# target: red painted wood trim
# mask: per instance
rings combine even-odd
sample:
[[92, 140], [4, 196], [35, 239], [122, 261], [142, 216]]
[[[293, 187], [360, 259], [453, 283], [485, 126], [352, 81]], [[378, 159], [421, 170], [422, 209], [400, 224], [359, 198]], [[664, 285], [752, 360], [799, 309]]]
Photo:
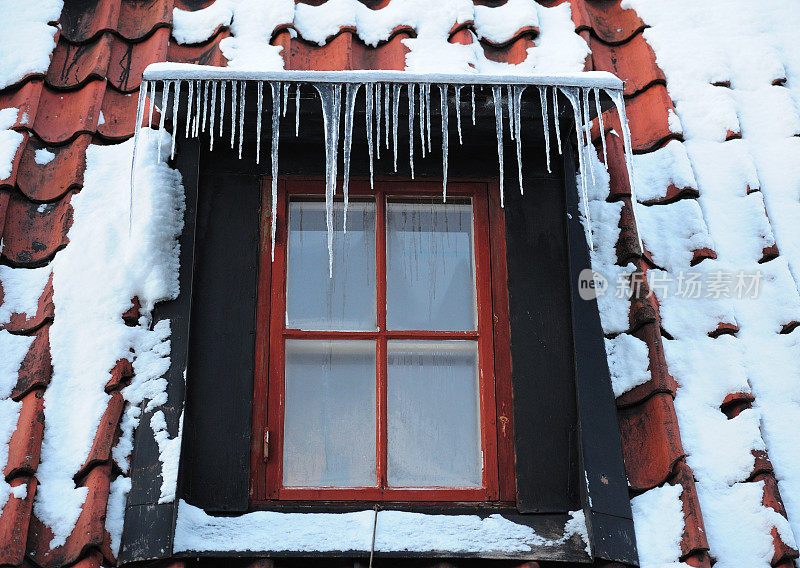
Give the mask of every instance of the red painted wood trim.
[[513, 411], [511, 375], [512, 367], [510, 348], [510, 317], [508, 295], [508, 282], [506, 258], [505, 214], [500, 205], [498, 182], [493, 182], [488, 185], [490, 227], [493, 318], [495, 349], [494, 356], [495, 390], [498, 426], [497, 431], [499, 470], [499, 497], [501, 501], [514, 501], [516, 497], [515, 459], [513, 425]]

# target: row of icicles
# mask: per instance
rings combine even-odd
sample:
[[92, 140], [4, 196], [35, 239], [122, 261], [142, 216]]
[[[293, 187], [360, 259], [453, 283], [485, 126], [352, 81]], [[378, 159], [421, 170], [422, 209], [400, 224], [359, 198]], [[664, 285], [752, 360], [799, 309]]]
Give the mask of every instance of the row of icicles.
[[[402, 87], [407, 89], [410, 169], [414, 179], [414, 140], [418, 122], [420, 153], [424, 158], [431, 150], [431, 84], [366, 82], [362, 83], [323, 83], [311, 83], [320, 96], [323, 115], [326, 159], [326, 188], [325, 197], [329, 269], [332, 276], [333, 244], [333, 199], [337, 180], [341, 114], [344, 99], [343, 170], [344, 224], [346, 230], [351, 147], [356, 97], [363, 86], [365, 91], [366, 129], [371, 187], [373, 182], [373, 159], [380, 158], [382, 133], [386, 149], [390, 149], [390, 129], [395, 172], [397, 170], [399, 109]], [[222, 137], [224, 129], [226, 98], [231, 98], [230, 141], [232, 150], [238, 144], [238, 155], [242, 157], [247, 80], [161, 80], [159, 131], [164, 128], [166, 115], [171, 102], [173, 119], [178, 116], [178, 107], [184, 82], [188, 91], [184, 135], [188, 138], [208, 132], [210, 149], [214, 148], [215, 136]], [[588, 179], [595, 180], [594, 160], [589, 153], [593, 146], [591, 141], [590, 94], [593, 98], [601, 134], [604, 130], [599, 87], [538, 86], [543, 120], [547, 166], [550, 172], [550, 125], [548, 108], [551, 100], [558, 151], [562, 151], [561, 132], [559, 126], [558, 91], [562, 92], [571, 103], [577, 135], [581, 193], [588, 230], [589, 246], [593, 248], [588, 202]], [[503, 116], [508, 116], [510, 138], [515, 141], [520, 193], [523, 189], [521, 112], [522, 95], [529, 85], [491, 85], [495, 116], [501, 207], [504, 202]], [[269, 81], [268, 85], [271, 92], [271, 156], [272, 196], [271, 203], [272, 257], [274, 261], [278, 167], [279, 128], [281, 116], [286, 116], [291, 83]], [[466, 85], [436, 84], [440, 94], [440, 105], [443, 170], [443, 200], [447, 197], [449, 113], [449, 89], [453, 88], [459, 144], [463, 143], [461, 124], [461, 94]], [[633, 186], [631, 141], [621, 89], [602, 89], [615, 104], [620, 117], [626, 160], [634, 207], [636, 202]], [[140, 91], [134, 149], [134, 163], [139, 131], [145, 112], [149, 113], [148, 124], [152, 125], [158, 81], [145, 81]], [[264, 81], [257, 81], [256, 163], [260, 161]], [[299, 135], [301, 83], [294, 83], [295, 135]], [[473, 126], [476, 122], [475, 85], [469, 85]], [[174, 158], [178, 125], [174, 119], [170, 156]], [[605, 136], [601, 135], [604, 164], [607, 160]], [[131, 196], [132, 201], [134, 176], [132, 171]], [[159, 135], [159, 158], [161, 154], [161, 139]]]

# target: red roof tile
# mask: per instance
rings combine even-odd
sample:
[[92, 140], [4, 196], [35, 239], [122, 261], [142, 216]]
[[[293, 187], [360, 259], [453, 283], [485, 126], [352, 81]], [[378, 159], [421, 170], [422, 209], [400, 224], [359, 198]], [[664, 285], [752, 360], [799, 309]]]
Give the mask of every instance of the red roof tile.
[[70, 194], [55, 202], [43, 204], [33, 203], [20, 194], [13, 194], [9, 200], [3, 234], [4, 244], [2, 256], [12, 264], [33, 267], [41, 264], [53, 256], [56, 251], [67, 244], [67, 232], [71, 223]]
[[7, 480], [23, 475], [34, 475], [38, 467], [44, 426], [44, 389], [37, 389], [28, 392], [22, 399], [22, 407], [15, 431], [10, 439], [8, 460], [3, 473]]

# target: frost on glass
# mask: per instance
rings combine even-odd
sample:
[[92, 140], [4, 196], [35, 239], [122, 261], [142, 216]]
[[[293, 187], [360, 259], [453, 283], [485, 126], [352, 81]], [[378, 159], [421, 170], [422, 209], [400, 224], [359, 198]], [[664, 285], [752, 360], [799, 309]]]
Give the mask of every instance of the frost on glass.
[[310, 330], [376, 330], [375, 237], [375, 201], [350, 201], [347, 221], [347, 232], [343, 232], [344, 202], [336, 201], [333, 205], [333, 217], [335, 236], [333, 243], [333, 263], [335, 278], [329, 278], [325, 201], [319, 200], [292, 200], [289, 206], [286, 318], [287, 328]]
[[467, 331], [476, 329], [476, 306], [475, 295], [472, 206], [469, 200], [450, 199], [446, 204], [437, 199], [389, 200], [386, 209], [387, 315], [387, 328], [391, 330], [438, 330]]
[[472, 341], [388, 341], [387, 394], [388, 484], [392, 487], [481, 487], [482, 480], [477, 343]]
[[377, 485], [376, 462], [376, 345], [374, 341], [287, 340], [285, 350], [285, 397], [283, 485], [287, 487], [361, 487]]

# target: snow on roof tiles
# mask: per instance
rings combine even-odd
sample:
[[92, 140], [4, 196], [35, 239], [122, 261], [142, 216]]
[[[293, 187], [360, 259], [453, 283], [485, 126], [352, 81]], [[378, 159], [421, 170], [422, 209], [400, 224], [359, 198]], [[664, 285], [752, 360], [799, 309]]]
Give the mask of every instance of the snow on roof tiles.
[[[643, 178], [655, 186], [639, 193], [652, 215], [640, 216], [643, 235], [649, 251], [643, 258], [635, 253], [636, 232], [615, 113], [604, 116], [610, 176], [607, 186], [593, 188], [590, 205], [596, 233], [593, 260], [609, 276], [632, 273], [644, 286], [630, 299], [601, 298], [604, 327], [617, 352], [631, 343], [636, 354], [615, 353], [636, 376], [620, 381], [617, 400], [626, 465], [640, 530], [659, 522], [659, 502], [671, 513], [666, 539], [641, 538], [642, 558], [708, 567], [713, 557], [718, 566], [788, 566], [798, 555], [789, 523], [800, 532], [800, 470], [792, 437], [800, 411], [792, 385], [797, 383], [797, 277], [800, 260], [793, 227], [798, 226], [798, 171], [789, 168], [791, 155], [797, 157], [797, 106], [800, 89], [800, 55], [777, 49], [761, 35], [750, 35], [744, 14], [766, 9], [743, 6], [698, 16], [693, 2], [684, 15], [637, 0], [639, 14], [615, 1], [573, 0], [571, 10], [575, 31], [592, 47], [585, 68], [612, 71], [627, 80], [626, 101], [638, 162], [649, 169]], [[111, 463], [125, 405], [119, 392], [130, 380], [134, 368], [123, 358], [108, 370], [107, 401], [89, 448], [72, 474], [86, 495], [75, 525], [61, 547], [48, 548], [53, 532], [32, 514], [46, 414], [42, 403], [53, 373], [48, 335], [54, 318], [53, 285], [48, 266], [67, 244], [72, 195], [82, 188], [88, 144], [125, 141], [132, 136], [141, 72], [149, 62], [171, 61], [225, 66], [225, 47], [254, 48], [231, 28], [228, 2], [99, 0], [67, 3], [58, 20], [59, 32], [39, 47], [53, 51], [48, 69], [32, 57], [23, 73], [0, 91], [0, 108], [20, 109], [13, 129], [23, 136], [10, 162], [10, 174], [0, 182], [0, 229], [2, 252], [0, 330], [31, 338], [9, 393], [0, 393], [14, 408], [16, 423], [8, 441], [3, 474], [12, 491], [0, 515], [0, 565], [18, 565], [27, 559], [47, 568], [79, 562], [87, 567], [112, 562], [126, 477]], [[275, 16], [260, 45], [278, 46], [285, 69], [405, 69], [409, 45], [418, 32], [412, 24], [393, 26], [370, 47], [359, 38], [359, 25], [335, 15], [323, 37], [305, 38], [288, 18]], [[479, 48], [488, 62], [525, 64], [556, 25], [545, 7], [560, 6], [562, 1], [519, 2], [499, 6], [521, 5], [518, 25], [491, 20], [494, 3], [481, 2], [476, 15], [447, 25], [448, 43]], [[742, 267], [762, 267], [774, 280], [759, 309], [724, 301], [703, 303], [696, 317], [674, 298], [650, 296], [644, 275], [700, 268], [708, 274], [719, 261]], [[703, 433], [705, 415], [725, 428], [730, 449], [710, 447], [720, 441]], [[32, 275], [34, 271], [39, 300], [19, 297], [17, 271]], [[205, 28], [180, 31], [171, 39], [174, 7], [182, 23], [203, 20]], [[738, 61], [726, 60], [721, 38], [737, 43]], [[581, 50], [566, 53], [558, 66], [584, 60]], [[136, 326], [138, 301], [119, 319]], [[35, 154], [45, 148], [55, 157], [39, 164]], [[771, 64], [746, 66], [748, 53]], [[725, 520], [741, 515], [749, 521], [735, 526]], [[762, 93], [773, 101], [766, 110], [759, 103]], [[371, 9], [385, 8], [396, 0], [369, 4]], [[203, 18], [191, 14], [211, 4]], [[722, 364], [732, 368], [717, 379]], [[675, 111], [683, 130], [675, 132]], [[766, 326], [757, 311], [769, 313]], [[625, 331], [626, 342], [612, 339]]]

